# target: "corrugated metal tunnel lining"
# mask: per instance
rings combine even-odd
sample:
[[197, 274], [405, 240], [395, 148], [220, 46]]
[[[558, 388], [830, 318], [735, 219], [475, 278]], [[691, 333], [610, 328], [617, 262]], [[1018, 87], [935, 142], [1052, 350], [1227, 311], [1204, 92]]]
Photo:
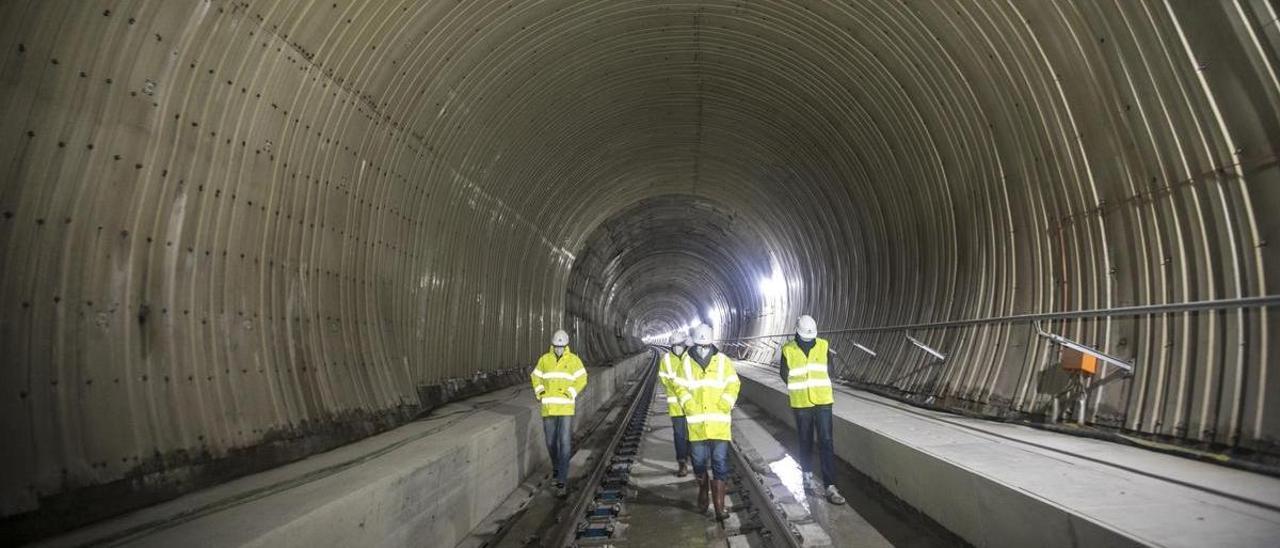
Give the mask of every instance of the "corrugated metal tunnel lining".
[[[2, 498], [5, 517], [52, 511], [62, 496], [89, 491], [178, 493], [230, 457], [290, 458], [403, 420], [417, 411], [419, 386], [530, 363], [554, 328], [575, 319], [591, 360], [603, 361], [639, 344], [639, 337], [715, 311], [725, 338], [785, 331], [797, 313], [812, 312], [829, 329], [1273, 294], [1280, 182], [1274, 155], [1280, 139], [1277, 12], [1266, 0], [1206, 2], [746, 2], [163, 1], [54, 3], [31, 0], [2, 5], [0, 227], [4, 438]], [[1095, 420], [1134, 431], [1275, 454], [1280, 407], [1267, 391], [1277, 374], [1276, 325], [1262, 309], [1066, 323], [1058, 331], [1139, 363], [1135, 378], [1111, 385], [1097, 399]], [[953, 357], [944, 377], [900, 388], [1029, 412], [1045, 400], [1034, 388], [1051, 355], [1021, 327], [989, 326], [918, 334]], [[871, 382], [890, 382], [923, 362], [897, 339], [866, 342], [900, 349], [869, 372]]]
[[644, 336], [656, 336], [676, 330], [688, 330], [694, 322], [715, 326], [721, 338], [742, 332], [747, 325], [783, 312], [768, 307], [778, 304], [764, 301], [759, 282], [773, 279], [779, 269], [778, 244], [763, 240], [756, 218], [740, 219], [697, 196], [673, 194], [646, 199], [630, 206], [597, 228], [576, 259], [569, 282], [567, 308], [569, 321], [582, 336], [579, 344], [588, 356], [626, 355], [643, 349]]

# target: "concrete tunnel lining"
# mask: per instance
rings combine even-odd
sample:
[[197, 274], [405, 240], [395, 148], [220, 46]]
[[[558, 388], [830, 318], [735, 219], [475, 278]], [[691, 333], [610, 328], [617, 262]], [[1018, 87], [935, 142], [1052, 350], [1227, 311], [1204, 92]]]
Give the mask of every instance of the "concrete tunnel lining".
[[[1274, 157], [1280, 135], [1277, 13], [1266, 0], [1207, 2], [657, 2], [217, 1], [96, 4], [17, 1], [0, 5], [0, 170], [0, 346], [4, 354], [1, 433], [13, 442], [0, 451], [0, 507], [8, 524], [39, 518], [67, 525], [103, 499], [139, 504], [184, 492], [226, 475], [295, 458], [402, 423], [419, 411], [418, 387], [529, 364], [554, 328], [571, 324], [592, 364], [618, 359], [652, 335], [714, 308], [729, 311], [719, 327], [725, 339], [783, 332], [800, 312], [812, 313], [827, 329], [1274, 294], [1280, 174]], [[1090, 422], [1126, 432], [1274, 459], [1280, 410], [1267, 385], [1276, 375], [1276, 325], [1263, 308], [1056, 323], [1059, 332], [1140, 363], [1135, 376], [1100, 390], [1090, 405]], [[926, 359], [895, 333], [860, 338], [883, 357], [855, 362], [865, 382], [987, 411], [1037, 413], [1051, 348], [1019, 326], [977, 326], [915, 334], [950, 353], [950, 365], [936, 375], [899, 380]], [[787, 282], [770, 316], [755, 285], [774, 270]]]

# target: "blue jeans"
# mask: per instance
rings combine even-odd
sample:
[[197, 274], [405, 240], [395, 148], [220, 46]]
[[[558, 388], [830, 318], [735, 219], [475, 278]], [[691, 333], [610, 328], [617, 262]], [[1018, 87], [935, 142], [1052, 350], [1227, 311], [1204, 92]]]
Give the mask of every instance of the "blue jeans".
[[560, 483], [567, 483], [569, 463], [571, 457], [572, 427], [573, 416], [551, 416], [543, 418], [544, 433], [556, 481]]
[[708, 459], [710, 466], [713, 477], [718, 480], [727, 480], [729, 476], [729, 467], [728, 458], [729, 442], [725, 440], [706, 440], [692, 442], [692, 453], [693, 467], [695, 475], [700, 477], [706, 474], [708, 466]]
[[821, 474], [825, 487], [833, 484], [835, 476], [834, 455], [832, 429], [832, 405], [828, 404], [805, 408], [799, 408], [793, 409], [795, 421], [799, 439], [799, 462], [803, 471], [812, 472], [812, 449], [815, 439], [815, 431], [818, 444], [821, 467]]
[[688, 437], [687, 418], [682, 416], [677, 417], [671, 417], [675, 450], [677, 463], [684, 462], [689, 458], [691, 449]]

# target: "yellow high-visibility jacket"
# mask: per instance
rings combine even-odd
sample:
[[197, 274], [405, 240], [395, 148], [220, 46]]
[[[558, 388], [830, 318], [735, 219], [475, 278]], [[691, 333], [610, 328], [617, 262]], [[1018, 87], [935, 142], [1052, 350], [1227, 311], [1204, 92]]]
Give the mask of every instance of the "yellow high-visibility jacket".
[[679, 402], [676, 387], [676, 383], [680, 377], [680, 371], [682, 367], [682, 356], [687, 355], [688, 349], [683, 355], [677, 355], [672, 352], [668, 352], [664, 354], [659, 364], [659, 378], [666, 392], [669, 413], [670, 417], [684, 417], [684, 412]]
[[562, 355], [557, 357], [552, 349], [540, 357], [531, 375], [531, 380], [535, 395], [541, 403], [541, 417], [574, 415], [575, 411], [574, 403], [577, 397], [587, 385], [587, 372], [580, 358], [566, 347]]
[[692, 356], [697, 350], [691, 347], [685, 354], [681, 363], [682, 371], [675, 384], [679, 399], [686, 417], [690, 441], [731, 440], [731, 412], [740, 390], [740, 382], [731, 360], [713, 347], [706, 368], [702, 367]]
[[833, 391], [828, 369], [828, 341], [818, 337], [807, 355], [794, 340], [787, 342], [781, 350], [786, 362], [787, 370], [787, 382], [791, 408], [805, 408], [833, 403]]

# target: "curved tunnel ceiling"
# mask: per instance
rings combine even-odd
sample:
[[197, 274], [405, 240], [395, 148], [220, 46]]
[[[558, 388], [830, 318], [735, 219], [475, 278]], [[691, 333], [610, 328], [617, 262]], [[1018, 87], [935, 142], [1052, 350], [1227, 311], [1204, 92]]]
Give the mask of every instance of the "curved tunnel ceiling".
[[[740, 310], [725, 321], [725, 337], [780, 332], [804, 311], [828, 329], [1264, 295], [1274, 292], [1280, 179], [1274, 156], [1280, 139], [1277, 12], [1269, 2], [813, 1], [189, 1], [58, 3], [29, 0], [1, 5], [0, 227], [4, 435], [28, 441], [3, 453], [2, 513], [8, 517], [46, 511], [77, 490], [193, 469], [271, 442], [373, 431], [409, 417], [418, 407], [417, 387], [530, 363], [555, 328], [571, 323], [596, 364], [636, 347], [639, 338], [713, 304]], [[1054, 329], [1139, 363], [1136, 375], [1099, 391], [1091, 416], [1095, 423], [1158, 436], [1275, 454], [1280, 406], [1266, 391], [1277, 374], [1276, 325], [1263, 309], [1062, 323]], [[859, 341], [890, 350], [879, 361], [853, 360], [864, 381], [1000, 412], [1035, 412], [1046, 400], [1037, 383], [1051, 363], [1050, 349], [1021, 326], [997, 325], [916, 333], [952, 357], [939, 374], [901, 379], [925, 361], [894, 333]], [[776, 280], [772, 316], [761, 316], [760, 277]]]

